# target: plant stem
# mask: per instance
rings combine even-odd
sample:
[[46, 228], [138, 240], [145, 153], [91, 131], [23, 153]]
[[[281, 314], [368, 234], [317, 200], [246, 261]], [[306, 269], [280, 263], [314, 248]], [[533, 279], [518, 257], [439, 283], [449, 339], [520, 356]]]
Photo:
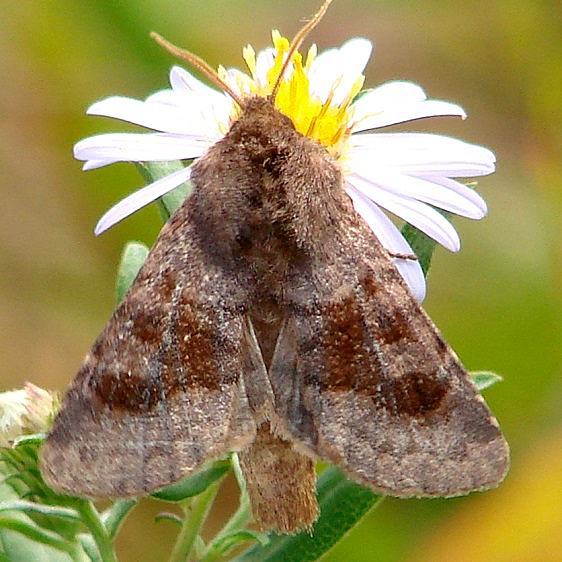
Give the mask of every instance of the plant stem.
[[111, 537], [104, 524], [98, 511], [90, 501], [85, 501], [80, 503], [80, 512], [84, 522], [88, 528], [96, 544], [103, 562], [118, 562], [114, 551]]
[[236, 532], [245, 527], [251, 518], [251, 515], [249, 499], [246, 492], [243, 490], [241, 497], [240, 504], [237, 510], [227, 522], [218, 534], [214, 537], [212, 541], [205, 550], [201, 558], [201, 562], [213, 562], [221, 556], [221, 551], [215, 547], [223, 538]]
[[172, 552], [169, 562], [186, 562], [189, 558], [196, 540], [210, 510], [221, 483], [222, 479], [211, 485], [202, 493], [181, 504], [184, 514], [182, 525]]

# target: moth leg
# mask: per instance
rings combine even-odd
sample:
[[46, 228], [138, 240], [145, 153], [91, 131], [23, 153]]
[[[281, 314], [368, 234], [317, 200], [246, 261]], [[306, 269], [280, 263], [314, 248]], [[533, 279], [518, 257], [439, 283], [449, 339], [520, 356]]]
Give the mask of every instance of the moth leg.
[[386, 250], [388, 256], [392, 258], [405, 260], [412, 261], [418, 261], [419, 259], [416, 254], [410, 253], [405, 253], [393, 252], [389, 250]]

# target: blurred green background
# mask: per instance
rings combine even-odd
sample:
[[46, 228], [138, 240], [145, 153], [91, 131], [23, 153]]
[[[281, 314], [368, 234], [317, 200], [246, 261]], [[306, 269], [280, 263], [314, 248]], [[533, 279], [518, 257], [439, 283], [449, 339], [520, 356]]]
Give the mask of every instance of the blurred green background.
[[[492, 148], [498, 156], [498, 172], [481, 180], [479, 189], [489, 203], [490, 213], [484, 221], [457, 220], [464, 248], [457, 256], [439, 248], [430, 275], [426, 308], [470, 369], [488, 369], [503, 374], [506, 380], [485, 393], [513, 449], [513, 467], [500, 489], [455, 500], [387, 500], [325, 558], [330, 561], [485, 562], [562, 561], [562, 421], [561, 334], [562, 98], [562, 9], [557, 2], [504, 0], [398, 1], [336, 0], [312, 38], [322, 48], [337, 45], [352, 36], [362, 35], [375, 41], [375, 54], [367, 69], [367, 87], [392, 79], [407, 79], [421, 84], [432, 97], [457, 101], [468, 111], [469, 120], [440, 119], [410, 127], [454, 135]], [[147, 37], [151, 29], [203, 56], [213, 65], [241, 66], [241, 47], [250, 41], [257, 49], [267, 46], [272, 27], [290, 35], [318, 8], [320, 1], [180, 0], [60, 0], [3, 2], [0, 23], [0, 168], [2, 180], [0, 234], [0, 327], [1, 389], [16, 387], [28, 380], [45, 387], [63, 390], [114, 307], [114, 273], [123, 243], [131, 238], [151, 243], [160, 226], [156, 206], [144, 210], [96, 240], [91, 229], [103, 211], [142, 183], [133, 166], [122, 164], [84, 174], [72, 157], [72, 144], [81, 138], [98, 132], [126, 130], [122, 124], [84, 115], [85, 108], [97, 99], [116, 94], [141, 98], [167, 85], [167, 73], [174, 61]], [[158, 561], [167, 555], [176, 530], [168, 523], [153, 524], [156, 506], [147, 501], [128, 521], [118, 543], [123, 562]], [[211, 530], [235, 502], [236, 488], [229, 483], [219, 499]]]

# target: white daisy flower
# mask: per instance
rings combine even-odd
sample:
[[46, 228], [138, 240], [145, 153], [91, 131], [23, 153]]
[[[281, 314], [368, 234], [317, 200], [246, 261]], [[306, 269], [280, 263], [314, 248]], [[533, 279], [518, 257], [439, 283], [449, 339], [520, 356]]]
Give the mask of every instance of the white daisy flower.
[[[495, 170], [495, 155], [485, 148], [448, 137], [434, 134], [386, 132], [386, 127], [419, 119], [440, 116], [467, 117], [462, 108], [449, 102], [429, 99], [419, 86], [406, 81], [393, 81], [367, 91], [358, 97], [364, 82], [363, 72], [373, 49], [367, 39], [355, 38], [336, 48], [318, 54], [314, 44], [305, 57], [296, 51], [275, 95], [275, 107], [290, 118], [299, 132], [323, 145], [341, 164], [345, 179], [345, 188], [357, 210], [386, 249], [393, 254], [413, 254], [409, 244], [382, 209], [411, 224], [451, 251], [459, 251], [460, 241], [455, 228], [436, 208], [473, 219], [483, 218], [487, 211], [485, 202], [475, 191], [457, 180], [490, 174]], [[159, 91], [143, 101], [122, 97], [110, 97], [94, 104], [88, 110], [89, 114], [116, 118], [152, 129], [153, 133], [121, 133], [97, 135], [78, 142], [74, 150], [76, 158], [85, 162], [85, 171], [121, 161], [147, 161], [196, 160], [226, 133], [239, 114], [240, 109], [230, 96], [207, 86], [177, 65], [170, 72], [170, 89]], [[271, 94], [290, 47], [288, 39], [273, 31], [273, 46], [257, 54], [250, 45], [242, 51], [249, 72], [219, 67], [218, 76], [240, 97]], [[99, 234], [124, 218], [188, 180], [191, 171], [189, 165], [137, 191], [116, 205], [101, 218], [95, 232]], [[419, 262], [396, 257], [395, 263], [418, 300], [425, 296], [425, 281]]]

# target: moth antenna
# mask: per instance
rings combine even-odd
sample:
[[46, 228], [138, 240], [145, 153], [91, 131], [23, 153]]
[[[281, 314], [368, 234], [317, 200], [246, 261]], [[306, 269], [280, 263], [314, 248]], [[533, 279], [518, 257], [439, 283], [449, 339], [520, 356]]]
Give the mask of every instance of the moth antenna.
[[178, 47], [168, 41], [156, 32], [151, 32], [150, 35], [156, 42], [171, 54], [185, 61], [203, 74], [215, 85], [230, 96], [236, 104], [242, 108], [244, 104], [240, 96], [234, 92], [232, 88], [228, 85], [208, 63], [198, 56], [184, 49]]
[[322, 6], [309, 22], [303, 26], [293, 39], [289, 48], [286, 59], [282, 67], [273, 89], [269, 97], [274, 101], [278, 92], [284, 75], [292, 59], [293, 54], [298, 50], [308, 35], [318, 24], [324, 16], [333, 0], [325, 0]]

